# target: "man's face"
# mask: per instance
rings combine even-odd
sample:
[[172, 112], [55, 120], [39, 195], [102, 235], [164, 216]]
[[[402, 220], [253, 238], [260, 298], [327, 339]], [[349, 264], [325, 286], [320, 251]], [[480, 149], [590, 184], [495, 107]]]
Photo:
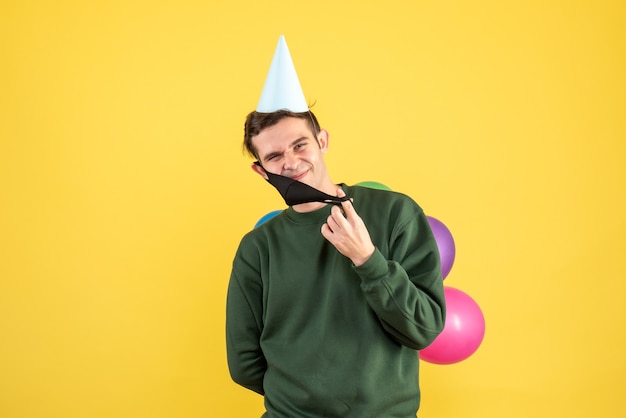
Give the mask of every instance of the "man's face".
[[[327, 174], [323, 156], [328, 151], [328, 134], [325, 130], [321, 130], [316, 139], [306, 119], [288, 117], [283, 119], [276, 124], [263, 130], [260, 134], [252, 138], [252, 142], [257, 151], [259, 161], [265, 170], [275, 174], [279, 174], [302, 182], [322, 191], [328, 191], [329, 187], [334, 188]], [[265, 174], [260, 167], [253, 165], [253, 170], [266, 178]]]

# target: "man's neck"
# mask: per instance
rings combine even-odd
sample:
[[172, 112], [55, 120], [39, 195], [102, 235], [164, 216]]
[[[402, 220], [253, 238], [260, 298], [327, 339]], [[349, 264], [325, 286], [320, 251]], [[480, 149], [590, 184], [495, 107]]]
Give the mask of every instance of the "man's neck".
[[321, 208], [327, 205], [328, 205], [328, 203], [318, 202], [312, 202], [308, 203], [305, 203], [291, 206], [295, 212], [303, 213], [312, 212]]

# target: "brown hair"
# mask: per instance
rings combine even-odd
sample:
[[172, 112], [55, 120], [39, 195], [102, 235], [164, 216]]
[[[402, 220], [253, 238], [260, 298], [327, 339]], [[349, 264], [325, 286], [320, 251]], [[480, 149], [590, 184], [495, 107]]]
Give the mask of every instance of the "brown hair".
[[261, 131], [276, 124], [283, 119], [289, 117], [307, 120], [312, 133], [317, 139], [320, 129], [319, 124], [315, 115], [311, 111], [305, 112], [294, 112], [282, 109], [277, 111], [269, 113], [261, 113], [254, 111], [247, 115], [244, 127], [244, 138], [243, 147], [248, 154], [254, 158], [258, 158], [257, 151], [252, 143], [252, 138], [261, 133]]

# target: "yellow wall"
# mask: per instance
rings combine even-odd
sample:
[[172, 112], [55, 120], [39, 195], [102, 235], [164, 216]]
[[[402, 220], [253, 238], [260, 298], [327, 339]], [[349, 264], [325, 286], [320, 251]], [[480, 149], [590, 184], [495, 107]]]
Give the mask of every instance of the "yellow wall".
[[106, 1], [12, 1], [0, 5], [0, 416], [9, 418], [208, 417], [259, 416], [263, 400], [230, 382], [225, 362], [224, 305], [230, 263], [240, 237], [265, 213], [284, 207], [277, 193], [249, 170], [250, 161], [240, 150], [243, 117], [256, 105], [279, 34], [285, 34], [305, 92], [332, 138], [328, 162], [334, 180], [350, 183], [373, 180], [408, 194], [449, 227], [457, 243], [457, 260], [445, 284], [464, 290], [479, 303], [487, 320], [487, 333], [479, 351], [464, 362], [447, 366], [423, 365], [423, 402], [420, 417], [622, 417], [624, 409], [626, 331], [624, 238], [626, 234], [625, 8], [620, 1], [346, 1], [290, 2], [137, 1]]

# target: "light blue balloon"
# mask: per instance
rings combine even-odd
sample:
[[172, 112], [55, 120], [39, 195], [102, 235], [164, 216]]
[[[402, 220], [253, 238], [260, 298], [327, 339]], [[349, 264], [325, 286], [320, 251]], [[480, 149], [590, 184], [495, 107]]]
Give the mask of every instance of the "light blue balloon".
[[255, 228], [256, 228], [267, 221], [284, 211], [282, 210], [276, 210], [271, 212], [270, 212], [265, 215], [261, 218], [257, 222], [254, 227]]

